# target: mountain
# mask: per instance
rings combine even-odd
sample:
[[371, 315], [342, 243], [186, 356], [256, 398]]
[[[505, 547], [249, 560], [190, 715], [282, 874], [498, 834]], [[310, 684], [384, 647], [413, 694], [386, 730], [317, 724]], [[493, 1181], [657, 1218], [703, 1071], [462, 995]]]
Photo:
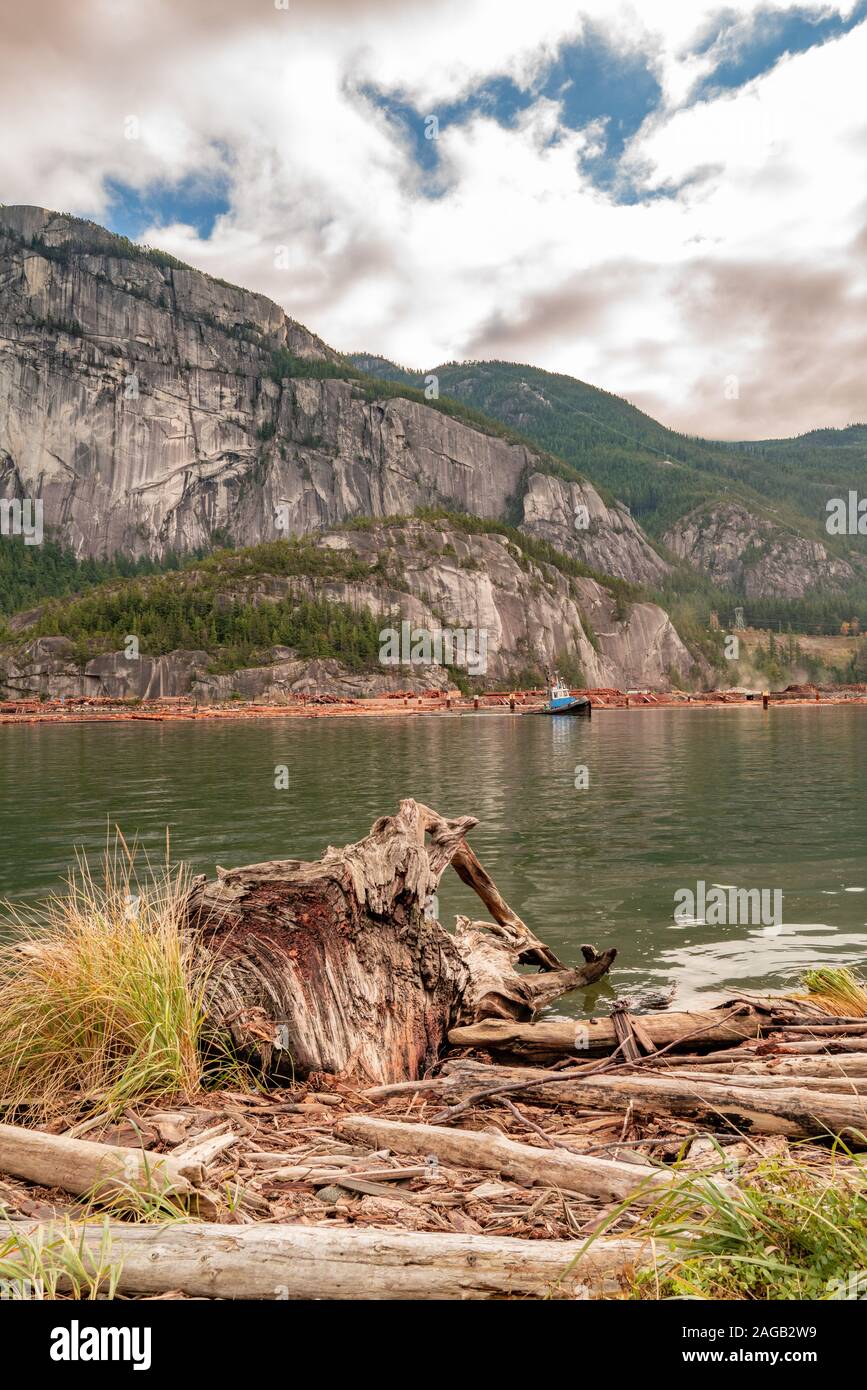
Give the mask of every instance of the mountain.
[[[193, 694], [203, 701], [239, 696], [280, 700], [307, 689], [355, 695], [445, 684], [445, 672], [423, 666], [394, 668], [381, 664], [381, 632], [407, 621], [416, 629], [484, 632], [484, 662], [475, 684], [542, 683], [546, 668], [558, 667], [576, 683], [604, 686], [683, 684], [696, 674], [694, 661], [665, 613], [655, 604], [639, 601], [615, 580], [607, 584], [583, 573], [580, 564], [505, 526], [446, 515], [350, 525], [302, 541], [280, 541], [191, 561], [175, 573], [109, 581], [78, 598], [56, 599], [14, 619], [0, 644], [0, 697], [97, 695], [114, 697]], [[124, 649], [129, 633], [137, 634], [141, 650], [132, 660]]]
[[210, 546], [215, 539], [245, 546], [282, 535], [308, 534], [356, 516], [385, 517], [443, 505], [488, 519], [511, 521], [600, 571], [641, 583], [657, 583], [670, 568], [620, 502], [604, 500], [582, 475], [521, 436], [457, 402], [428, 402], [418, 390], [369, 378], [268, 300], [190, 269], [161, 253], [144, 250], [87, 222], [35, 208], [4, 208], [0, 221], [0, 498], [43, 498], [46, 526], [78, 555], [160, 556]]
[[352, 359], [361, 369], [414, 386], [436, 377], [439, 390], [504, 422], [581, 470], [604, 495], [614, 493], [629, 506], [631, 514], [645, 532], [720, 587], [742, 598], [801, 598], [815, 590], [854, 591], [864, 600], [867, 538], [830, 538], [824, 528], [827, 501], [863, 486], [867, 470], [867, 426], [815, 431], [798, 439], [726, 444], [689, 437], [669, 430], [621, 398], [570, 377], [508, 362], [449, 363], [424, 372], [412, 372], [369, 354], [355, 354]]
[[[844, 443], [831, 433], [737, 450], [676, 435], [614, 396], [566, 378], [501, 362], [440, 367], [436, 384], [379, 359], [344, 357], [265, 297], [226, 283], [77, 218], [33, 207], [0, 208], [0, 509], [5, 531], [17, 505], [39, 498], [44, 508], [45, 544], [28, 548], [21, 537], [0, 537], [0, 614], [106, 581], [130, 597], [140, 582], [165, 595], [172, 623], [152, 633], [142, 658], [163, 663], [178, 651], [194, 652], [184, 668], [223, 682], [260, 660], [267, 685], [274, 661], [301, 661], [292, 679], [313, 680], [303, 662], [332, 661], [358, 685], [351, 658], [370, 657], [371, 627], [305, 610], [313, 631], [341, 632], [351, 650], [307, 648], [290, 612], [264, 617], [247, 595], [231, 642], [201, 628], [200, 593], [182, 573], [217, 547], [249, 547], [294, 538], [340, 536], [363, 566], [362, 540], [347, 541], [341, 527], [377, 523], [376, 542], [390, 553], [389, 524], [450, 513], [453, 536], [478, 535], [456, 570], [448, 550], [434, 568], [447, 605], [430, 601], [423, 587], [392, 585], [412, 611], [464, 627], [480, 627], [482, 612], [503, 639], [491, 673], [498, 679], [560, 659], [605, 684], [657, 683], [707, 672], [719, 655], [706, 627], [710, 612], [748, 593], [757, 601], [812, 601], [837, 625], [862, 581], [863, 554], [844, 541], [831, 542], [806, 515], [816, 455], [841, 488], [857, 469], [859, 436]], [[110, 645], [117, 629], [94, 629], [78, 615], [79, 635], [39, 629], [3, 648], [11, 681], [130, 679]], [[382, 595], [356, 579], [341, 599], [317, 586], [310, 605], [334, 604], [378, 618]], [[423, 529], [407, 531], [399, 564], [403, 573], [427, 572], [434, 543]], [[546, 578], [518, 579], [537, 565], [552, 565], [571, 586], [551, 606], [534, 591]], [[774, 469], [802, 480], [786, 500], [771, 495]], [[507, 613], [513, 592], [520, 592], [533, 623], [521, 629]], [[282, 598], [289, 606], [320, 573], [296, 574]], [[496, 561], [497, 580], [485, 580], [485, 567]], [[515, 574], [501, 568], [512, 547]]]

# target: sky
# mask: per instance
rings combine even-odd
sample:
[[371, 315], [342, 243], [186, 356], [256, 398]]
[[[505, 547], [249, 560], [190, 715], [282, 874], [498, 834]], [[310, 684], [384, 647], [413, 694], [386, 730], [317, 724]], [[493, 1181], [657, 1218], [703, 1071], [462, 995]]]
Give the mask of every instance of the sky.
[[0, 0], [0, 87], [4, 95], [4, 135], [0, 145], [0, 200], [77, 213], [270, 297], [341, 351], [371, 351], [417, 369], [452, 360], [502, 358], [564, 372], [619, 394], [677, 430], [726, 440], [776, 437], [867, 420], [867, 0], [803, 4], [669, 0], [328, 0]]

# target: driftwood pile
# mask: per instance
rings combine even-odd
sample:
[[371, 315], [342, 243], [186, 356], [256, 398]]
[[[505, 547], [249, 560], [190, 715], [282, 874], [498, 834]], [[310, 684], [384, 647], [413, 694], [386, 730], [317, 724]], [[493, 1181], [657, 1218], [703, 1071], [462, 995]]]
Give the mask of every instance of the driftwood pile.
[[[359, 843], [312, 863], [279, 862], [226, 872], [195, 884], [188, 923], [201, 944], [214, 1019], [264, 1071], [268, 1090], [201, 1095], [70, 1133], [0, 1127], [0, 1253], [7, 1262], [37, 1232], [48, 1242], [97, 1204], [118, 1216], [118, 1195], [155, 1192], [196, 1218], [159, 1225], [110, 1220], [110, 1258], [120, 1264], [119, 1291], [130, 1296], [383, 1298], [586, 1297], [619, 1293], [640, 1269], [668, 1257], [641, 1233], [640, 1212], [687, 1179], [703, 1200], [739, 1199], [739, 1185], [758, 1163], [798, 1142], [798, 1158], [829, 1182], [845, 1182], [854, 1161], [831, 1143], [841, 1135], [848, 1150], [867, 1149], [867, 1019], [831, 1018], [806, 1000], [740, 995], [707, 1011], [634, 1013], [624, 1001], [594, 1020], [536, 1018], [541, 1004], [604, 973], [616, 954], [584, 948], [584, 965], [565, 967], [509, 908], [465, 842], [472, 819], [448, 821], [410, 800]], [[449, 862], [482, 899], [494, 922], [461, 921], [452, 936], [428, 910], [440, 876]], [[99, 1224], [81, 1237], [95, 1264], [106, 1255]]]

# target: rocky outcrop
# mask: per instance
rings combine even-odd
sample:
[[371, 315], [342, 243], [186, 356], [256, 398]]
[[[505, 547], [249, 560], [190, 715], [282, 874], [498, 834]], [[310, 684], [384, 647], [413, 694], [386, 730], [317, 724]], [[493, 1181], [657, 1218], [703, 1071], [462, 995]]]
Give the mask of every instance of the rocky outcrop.
[[322, 536], [320, 546], [348, 548], [374, 565], [378, 562], [401, 576], [401, 590], [365, 591], [363, 586], [328, 580], [322, 587], [330, 599], [363, 603], [373, 611], [386, 612], [397, 609], [417, 627], [475, 629], [486, 633], [488, 680], [506, 681], [530, 667], [542, 671], [562, 663], [578, 665], [587, 686], [646, 685], [668, 687], [670, 672], [686, 681], [694, 663], [664, 610], [648, 602], [621, 606], [611, 592], [593, 579], [566, 575], [553, 565], [533, 562], [503, 535], [467, 535], [454, 528], [415, 522], [358, 532], [340, 531]]
[[[262, 575], [241, 591], [228, 574], [221, 595], [260, 605], [292, 593], [368, 610], [382, 620], [384, 630], [406, 621], [413, 631], [470, 633], [476, 650], [484, 650], [483, 682], [489, 686], [514, 682], [562, 664], [574, 680], [592, 686], [669, 688], [672, 677], [685, 684], [694, 670], [693, 660], [663, 610], [650, 602], [625, 605], [595, 579], [569, 575], [551, 564], [534, 562], [504, 534], [468, 534], [456, 527], [414, 521], [326, 532], [315, 542], [320, 549], [349, 551], [368, 568], [370, 578], [348, 579]], [[302, 691], [365, 695], [400, 689], [443, 688], [448, 674], [440, 667], [423, 664], [388, 666], [367, 673], [349, 672], [334, 662], [305, 662], [286, 648], [274, 648], [269, 663], [224, 675], [208, 673], [214, 655], [198, 650], [130, 661], [121, 653], [106, 653], [77, 666], [73, 644], [65, 637], [43, 637], [26, 642], [26, 628], [18, 633], [21, 645], [0, 659], [0, 689], [6, 699], [32, 694], [150, 696], [194, 693], [203, 700], [243, 698], [280, 700]]]
[[568, 483], [553, 475], [535, 473], [530, 476], [522, 501], [522, 529], [547, 541], [560, 550], [577, 558], [602, 573], [645, 584], [660, 583], [670, 571], [670, 566], [653, 547], [624, 504], [617, 501], [607, 505], [590, 483]]
[[708, 576], [718, 585], [750, 598], [780, 597], [798, 599], [816, 588], [841, 589], [854, 578], [854, 571], [846, 561], [830, 554], [821, 543], [785, 529], [753, 514], [739, 503], [695, 510], [678, 521], [665, 536], [665, 541], [672, 552]]
[[[151, 252], [148, 256], [93, 225], [35, 208], [0, 208], [0, 497], [43, 498], [45, 524], [82, 555], [155, 555], [208, 545], [216, 533], [241, 546], [280, 535], [310, 533], [360, 515], [379, 518], [442, 505], [487, 518], [507, 519], [604, 573], [653, 584], [668, 569], [624, 507], [605, 504], [591, 485], [553, 476], [536, 450], [469, 426], [440, 409], [386, 393], [381, 399], [359, 382], [299, 374], [274, 381], [276, 352], [338, 368], [339, 356], [265, 297], [221, 283]], [[587, 523], [576, 526], [577, 509], [586, 507]]]
[[188, 693], [197, 670], [205, 671], [210, 657], [203, 651], [176, 651], [163, 656], [129, 660], [120, 652], [105, 653], [83, 663], [78, 656], [74, 643], [64, 636], [45, 636], [35, 638], [13, 654], [0, 655], [0, 688], [5, 699], [13, 699], [43, 696], [54, 698], [101, 697], [153, 699]]
[[420, 693], [432, 690], [446, 691], [452, 684], [448, 675], [442, 668], [428, 668], [418, 674], [412, 671], [389, 672], [382, 670], [365, 672], [351, 671], [336, 660], [303, 660], [286, 648], [274, 648], [272, 665], [242, 669], [226, 675], [196, 675], [190, 686], [191, 693], [204, 703], [215, 703], [240, 697], [257, 702], [281, 704], [301, 695], [325, 694], [347, 698], [373, 697], [400, 692]]
[[7, 700], [38, 698], [99, 698], [151, 700], [188, 695], [206, 704], [237, 699], [274, 704], [285, 703], [302, 694], [327, 694], [356, 698], [400, 691], [420, 692], [447, 688], [450, 680], [443, 670], [428, 670], [423, 673], [356, 672], [333, 660], [303, 660], [288, 648], [274, 647], [268, 664], [217, 674], [209, 672], [210, 655], [203, 651], [174, 651], [163, 656], [129, 659], [121, 652], [106, 653], [83, 663], [76, 661], [74, 645], [65, 637], [41, 637], [27, 644], [14, 658], [0, 654], [0, 697]]

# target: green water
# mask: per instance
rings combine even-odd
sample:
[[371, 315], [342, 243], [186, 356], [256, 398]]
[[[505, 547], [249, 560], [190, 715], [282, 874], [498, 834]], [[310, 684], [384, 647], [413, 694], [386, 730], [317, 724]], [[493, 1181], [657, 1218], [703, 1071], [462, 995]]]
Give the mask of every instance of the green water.
[[[404, 796], [415, 796], [447, 815], [472, 814], [481, 822], [470, 839], [508, 901], [567, 961], [577, 958], [579, 944], [617, 945], [620, 956], [607, 989], [620, 993], [677, 983], [677, 1002], [688, 1005], [702, 991], [767, 982], [784, 986], [815, 962], [863, 964], [867, 947], [867, 708], [598, 713], [591, 721], [491, 715], [389, 719], [0, 727], [0, 897], [34, 899], [59, 884], [79, 844], [97, 856], [115, 823], [160, 859], [168, 824], [174, 853], [201, 871], [279, 857], [317, 858], [325, 846], [355, 840]], [[674, 893], [700, 881], [784, 891], [784, 924], [780, 932], [747, 926], [674, 925]], [[457, 911], [475, 912], [473, 896], [449, 872], [440, 891], [440, 917], [447, 925]], [[287, 765], [289, 786], [276, 790], [275, 766]], [[590, 1002], [580, 995], [557, 1007], [575, 1013]], [[575, 789], [577, 765], [588, 767], [589, 787]]]

